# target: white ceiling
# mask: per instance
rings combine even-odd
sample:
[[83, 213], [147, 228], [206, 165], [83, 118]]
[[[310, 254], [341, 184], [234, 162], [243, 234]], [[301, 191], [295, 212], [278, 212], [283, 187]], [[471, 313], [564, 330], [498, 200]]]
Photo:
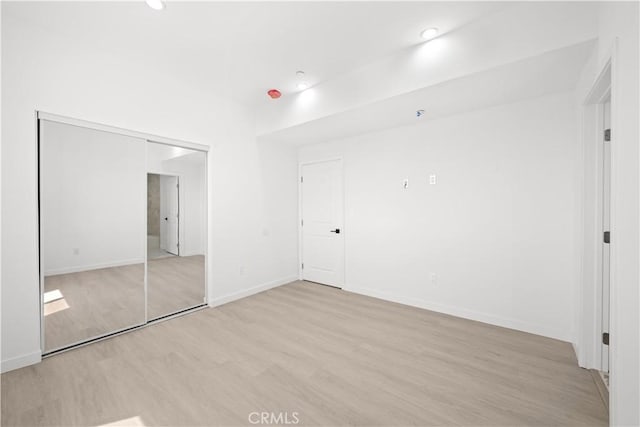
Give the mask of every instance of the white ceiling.
[[275, 86], [285, 93], [295, 90], [295, 70], [306, 70], [308, 80], [313, 84], [320, 83], [373, 60], [420, 42], [419, 33], [424, 28], [436, 26], [446, 33], [503, 8], [509, 7], [509, 3], [491, 2], [178, 2], [169, 1], [165, 11], [153, 11], [142, 0], [129, 2], [3, 2], [3, 19], [15, 19], [70, 38], [92, 49], [103, 50], [167, 69], [216, 95], [221, 91], [241, 101], [256, 104], [268, 102], [265, 91]]
[[[359, 108], [311, 121], [262, 136], [260, 140], [269, 140], [299, 145], [316, 143], [344, 138], [365, 133], [399, 126], [419, 124], [426, 121], [472, 110], [505, 104], [552, 93], [574, 89], [580, 73], [594, 48], [595, 41], [588, 41], [533, 57], [466, 76], [366, 105]], [[426, 113], [420, 118], [415, 117], [417, 109], [424, 109]]]

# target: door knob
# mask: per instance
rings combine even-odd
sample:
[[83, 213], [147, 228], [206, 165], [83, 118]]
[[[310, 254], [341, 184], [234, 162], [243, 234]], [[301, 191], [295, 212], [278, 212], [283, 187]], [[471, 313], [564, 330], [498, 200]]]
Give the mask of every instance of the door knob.
[[168, 221], [168, 217], [163, 218], [167, 221]]
[[340, 229], [338, 228], [334, 230], [330, 230], [330, 232], [338, 234], [340, 234]]

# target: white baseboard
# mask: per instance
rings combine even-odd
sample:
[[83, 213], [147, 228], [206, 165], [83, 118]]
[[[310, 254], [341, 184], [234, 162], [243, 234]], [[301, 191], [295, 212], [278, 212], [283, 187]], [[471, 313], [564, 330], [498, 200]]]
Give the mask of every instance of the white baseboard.
[[3, 373], [24, 367], [35, 364], [40, 362], [42, 358], [41, 351], [40, 350], [20, 356], [5, 360], [2, 360], [0, 364], [0, 372]]
[[453, 307], [411, 297], [399, 296], [362, 287], [353, 286], [349, 286], [342, 289], [346, 291], [389, 301], [450, 315], [462, 318], [525, 332], [547, 337], [571, 343], [574, 339], [564, 331], [559, 330], [542, 325], [533, 324], [515, 319], [500, 317], [485, 313], [458, 307]]
[[68, 267], [53, 269], [45, 271], [44, 276], [50, 276], [80, 272], [94, 270], [106, 268], [118, 267], [137, 264], [142, 264], [145, 262], [144, 258], [142, 259], [135, 259], [123, 260], [106, 263], [94, 264], [82, 266], [78, 266]]
[[209, 307], [215, 307], [234, 301], [286, 284], [298, 280], [297, 274], [291, 276], [268, 282], [248, 289], [236, 292], [219, 297], [214, 298], [209, 300]]
[[578, 343], [572, 342], [572, 347], [574, 351], [576, 358], [577, 361], [579, 366], [585, 368], [583, 359], [582, 361], [582, 356], [580, 352], [580, 350], [577, 344]]
[[200, 251], [192, 251], [188, 252], [184, 252], [180, 255], [181, 257], [194, 256], [204, 256], [204, 253]]

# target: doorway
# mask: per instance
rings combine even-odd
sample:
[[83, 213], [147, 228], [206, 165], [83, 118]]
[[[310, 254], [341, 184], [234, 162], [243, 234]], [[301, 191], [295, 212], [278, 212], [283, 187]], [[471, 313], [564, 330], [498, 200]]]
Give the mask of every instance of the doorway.
[[180, 217], [179, 213], [180, 193], [180, 187], [179, 176], [174, 175], [147, 173], [147, 251], [149, 259], [161, 258], [175, 256], [180, 256]]
[[345, 254], [344, 237], [344, 204], [342, 159], [301, 164], [300, 170], [301, 174], [300, 181], [301, 190], [300, 195], [301, 275], [302, 280], [343, 288], [344, 284]]
[[615, 363], [611, 363], [616, 357], [616, 317], [614, 300], [616, 287], [614, 270], [616, 253], [615, 217], [614, 212], [616, 203], [613, 196], [615, 187], [614, 171], [615, 159], [615, 94], [613, 90], [612, 65], [613, 56], [603, 66], [583, 102], [582, 136], [583, 144], [584, 175], [582, 200], [584, 207], [582, 222], [582, 242], [583, 246], [580, 289], [581, 309], [577, 347], [578, 362], [581, 367], [596, 370], [603, 383], [608, 389], [609, 377], [615, 377]]

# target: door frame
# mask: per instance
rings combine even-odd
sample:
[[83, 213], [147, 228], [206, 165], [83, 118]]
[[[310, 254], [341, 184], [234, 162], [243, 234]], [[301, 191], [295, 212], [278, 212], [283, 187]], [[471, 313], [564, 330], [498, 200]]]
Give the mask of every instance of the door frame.
[[[178, 181], [178, 248], [178, 256], [182, 256], [182, 249], [184, 246], [183, 238], [184, 234], [183, 223], [184, 211], [183, 213], [184, 202], [183, 197], [184, 197], [182, 189], [183, 183], [183, 178], [182, 174], [170, 172], [158, 172], [154, 170], [148, 170], [146, 174], [164, 175], [166, 176], [177, 177]], [[148, 193], [148, 187], [147, 189], [147, 195]]]
[[617, 371], [616, 332], [620, 323], [617, 307], [618, 298], [616, 275], [618, 254], [616, 248], [616, 220], [619, 203], [616, 190], [618, 186], [616, 173], [619, 154], [615, 144], [618, 106], [617, 87], [617, 58], [618, 42], [616, 38], [598, 70], [597, 76], [582, 104], [581, 143], [583, 167], [581, 199], [583, 212], [578, 242], [581, 253], [581, 260], [578, 284], [578, 302], [576, 351], [579, 365], [584, 368], [602, 370], [602, 314], [603, 300], [602, 295], [603, 231], [603, 147], [604, 117], [603, 104], [610, 96], [610, 126], [612, 130], [610, 191], [610, 219], [609, 230], [611, 234], [610, 255], [609, 290], [609, 371], [610, 385], [609, 392], [610, 424], [615, 424], [614, 416], [617, 399], [616, 387], [618, 375]]
[[[583, 137], [584, 180], [582, 192], [584, 209], [582, 245], [584, 249], [581, 271], [580, 289], [581, 315], [578, 320], [578, 325], [582, 327], [578, 335], [577, 350], [579, 365], [586, 368], [600, 370], [602, 363], [602, 342], [601, 338], [602, 318], [602, 242], [603, 196], [602, 192], [603, 168], [603, 103], [612, 91], [611, 61], [609, 59], [603, 66], [589, 93], [583, 103]], [[610, 232], [614, 229], [614, 215], [610, 215]], [[612, 253], [610, 259], [610, 288], [612, 284]], [[613, 194], [611, 194], [611, 204], [613, 204]], [[613, 98], [611, 107], [613, 112]]]
[[[304, 259], [303, 243], [302, 216], [302, 198], [303, 194], [302, 175], [303, 166], [335, 161], [340, 161], [340, 165], [342, 188], [343, 210], [342, 208], [343, 228], [348, 229], [346, 222], [346, 200], [345, 173], [344, 160], [342, 156], [335, 156], [331, 157], [314, 160], [299, 161], [298, 166], [298, 219], [297, 223], [298, 231], [298, 280], [303, 280], [302, 264]], [[347, 237], [343, 236], [343, 243], [344, 265], [342, 285], [342, 289], [347, 288], [347, 241]]]
[[[611, 150], [613, 146], [613, 136], [609, 142], [604, 142], [604, 132], [607, 128], [605, 124], [605, 104], [609, 101], [609, 128], [612, 128], [611, 117], [611, 87], [609, 87], [596, 106], [598, 116], [598, 124], [597, 128], [600, 132], [600, 137], [597, 141], [596, 150], [599, 167], [597, 174], [599, 187], [597, 200], [600, 208], [598, 220], [598, 229], [601, 239], [598, 249], [598, 269], [601, 278], [597, 282], [597, 293], [600, 302], [597, 307], [599, 312], [596, 320], [598, 337], [602, 337], [605, 331], [605, 317], [608, 316], [606, 333], [610, 333], [611, 315], [611, 247], [609, 243], [609, 264], [608, 269], [609, 273], [608, 308], [604, 296], [605, 292], [605, 254], [604, 231], [611, 231], [611, 218], [612, 192], [611, 179], [613, 175], [612, 167], [613, 163], [611, 155]], [[604, 213], [606, 204], [605, 177], [605, 146], [609, 144], [609, 156], [608, 173], [609, 187], [608, 192], [609, 226], [605, 227], [604, 221], [605, 217]], [[603, 367], [605, 362], [604, 355], [607, 352], [607, 370], [605, 374], [609, 374], [609, 358], [610, 345], [605, 345], [602, 338], [597, 340], [599, 345], [599, 370], [604, 373]]]

